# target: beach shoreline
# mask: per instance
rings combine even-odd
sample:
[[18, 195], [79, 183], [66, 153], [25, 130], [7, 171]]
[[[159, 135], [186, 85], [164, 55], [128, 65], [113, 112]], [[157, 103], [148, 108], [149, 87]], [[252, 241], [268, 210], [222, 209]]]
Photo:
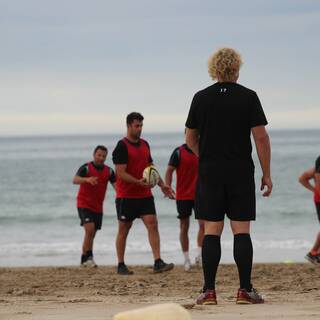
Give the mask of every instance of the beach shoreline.
[[320, 316], [320, 286], [319, 267], [306, 263], [299, 264], [254, 264], [252, 279], [254, 285], [263, 295], [266, 301], [265, 305], [245, 306], [239, 306], [235, 304], [235, 297], [238, 287], [238, 275], [235, 265], [225, 263], [218, 268], [217, 283], [218, 306], [196, 306], [194, 302], [202, 286], [202, 270], [194, 268], [188, 273], [184, 272], [182, 266], [178, 266], [171, 272], [160, 274], [153, 274], [151, 266], [133, 266], [134, 276], [117, 276], [115, 267], [103, 266], [96, 269], [86, 269], [78, 267], [32, 267], [0, 268], [0, 320], [33, 319], [95, 319], [111, 319], [115, 313], [140, 307], [160, 303], [175, 302], [187, 307], [191, 314], [193, 319], [210, 319], [214, 313], [216, 319], [232, 319], [245, 317], [251, 319], [281, 318], [304, 319], [315, 319]]

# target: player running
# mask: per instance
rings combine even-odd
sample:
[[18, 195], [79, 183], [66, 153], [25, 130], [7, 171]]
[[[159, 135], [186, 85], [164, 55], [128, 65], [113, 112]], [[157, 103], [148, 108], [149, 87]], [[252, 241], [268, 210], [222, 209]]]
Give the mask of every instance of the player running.
[[85, 232], [82, 249], [81, 266], [87, 267], [97, 267], [93, 257], [93, 243], [97, 230], [101, 230], [103, 215], [103, 205], [109, 181], [114, 187], [116, 179], [113, 169], [104, 164], [106, 160], [108, 152], [106, 146], [98, 145], [95, 149], [93, 155], [93, 161], [86, 163], [79, 168], [73, 179], [73, 183], [80, 185], [77, 197], [77, 206], [80, 220]]

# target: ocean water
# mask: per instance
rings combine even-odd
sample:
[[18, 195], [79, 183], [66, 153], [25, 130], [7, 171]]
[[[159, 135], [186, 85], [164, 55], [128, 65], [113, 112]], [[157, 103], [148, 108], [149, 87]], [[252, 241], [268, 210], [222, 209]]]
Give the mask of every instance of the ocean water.
[[[78, 186], [73, 185], [71, 181], [79, 166], [91, 159], [92, 151], [97, 144], [104, 144], [111, 150], [106, 163], [112, 167], [111, 152], [121, 135], [28, 137], [0, 138], [0, 266], [20, 266], [79, 265], [83, 234], [83, 230], [80, 226], [76, 208], [76, 197]], [[252, 224], [252, 238], [255, 251], [254, 262], [302, 262], [305, 254], [311, 247], [319, 228], [311, 193], [298, 184], [298, 177], [300, 173], [314, 164], [314, 160], [320, 153], [320, 130], [296, 131], [270, 131], [272, 147], [272, 171], [274, 190], [270, 199], [263, 198], [257, 187], [257, 221]], [[175, 202], [164, 198], [157, 187], [154, 192], [158, 214], [162, 256], [166, 260], [179, 263], [183, 261], [179, 241], [179, 222], [176, 216]], [[102, 230], [96, 235], [94, 251], [97, 263], [104, 265], [116, 265], [115, 242], [117, 223], [114, 201], [114, 192], [111, 186], [108, 190], [104, 208], [105, 212]], [[131, 264], [152, 264], [152, 254], [148, 243], [146, 231], [140, 220], [136, 220], [127, 240], [126, 263]], [[184, 142], [182, 134], [145, 134], [144, 138], [150, 143], [154, 161], [163, 177], [170, 154], [174, 148]], [[233, 262], [232, 252], [233, 238], [227, 219], [222, 239], [222, 263]], [[197, 222], [192, 218], [190, 233], [191, 256], [195, 257], [196, 245]], [[257, 158], [254, 152], [254, 159], [256, 166], [256, 182], [258, 187], [261, 174]]]

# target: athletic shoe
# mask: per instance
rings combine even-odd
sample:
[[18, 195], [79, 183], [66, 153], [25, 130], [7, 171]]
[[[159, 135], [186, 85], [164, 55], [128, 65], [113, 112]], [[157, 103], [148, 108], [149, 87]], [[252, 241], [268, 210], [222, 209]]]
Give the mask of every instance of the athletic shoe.
[[197, 298], [196, 303], [199, 305], [216, 305], [217, 303], [216, 294], [215, 290], [208, 290], [208, 289], [204, 292]]
[[195, 265], [200, 268], [202, 267], [202, 259], [201, 255], [199, 255], [195, 257]]
[[120, 275], [130, 275], [134, 274], [134, 272], [128, 269], [128, 267], [124, 264], [120, 264], [119, 266], [118, 264], [117, 273]]
[[95, 262], [92, 256], [88, 257], [86, 261], [82, 262], [81, 265], [82, 267], [97, 268], [98, 266]]
[[316, 255], [312, 255], [310, 251], [305, 257], [305, 259], [314, 264], [316, 264], [320, 265], [320, 254]]
[[257, 291], [256, 289], [252, 288], [252, 290], [250, 292], [245, 289], [241, 289], [241, 288], [238, 290], [236, 302], [238, 304], [257, 304], [264, 303], [264, 299], [262, 297]]
[[191, 270], [191, 262], [188, 258], [186, 261], [185, 259], [184, 266], [184, 270], [187, 272]]
[[162, 259], [158, 259], [154, 264], [153, 271], [155, 273], [160, 273], [171, 270], [174, 268], [174, 264], [172, 263], [165, 263]]

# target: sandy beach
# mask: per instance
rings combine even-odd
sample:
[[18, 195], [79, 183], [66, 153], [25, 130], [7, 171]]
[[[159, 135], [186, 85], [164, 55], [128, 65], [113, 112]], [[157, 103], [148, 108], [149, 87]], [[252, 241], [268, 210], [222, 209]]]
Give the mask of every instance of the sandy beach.
[[320, 319], [320, 269], [310, 264], [258, 264], [254, 266], [253, 275], [254, 286], [262, 293], [266, 301], [265, 305], [258, 305], [240, 306], [235, 304], [235, 296], [238, 286], [237, 272], [234, 265], [221, 265], [218, 272], [217, 282], [218, 306], [196, 306], [194, 302], [202, 285], [202, 274], [200, 269], [192, 269], [190, 273], [185, 273], [181, 266], [176, 267], [172, 272], [154, 275], [150, 266], [137, 266], [133, 267], [135, 274], [131, 276], [118, 276], [115, 272], [115, 268], [102, 266], [96, 269], [85, 269], [78, 267], [58, 267], [0, 268], [0, 320], [37, 319], [112, 319], [113, 315], [117, 312], [159, 303], [174, 302], [181, 304], [189, 310], [193, 319], [311, 319]]

